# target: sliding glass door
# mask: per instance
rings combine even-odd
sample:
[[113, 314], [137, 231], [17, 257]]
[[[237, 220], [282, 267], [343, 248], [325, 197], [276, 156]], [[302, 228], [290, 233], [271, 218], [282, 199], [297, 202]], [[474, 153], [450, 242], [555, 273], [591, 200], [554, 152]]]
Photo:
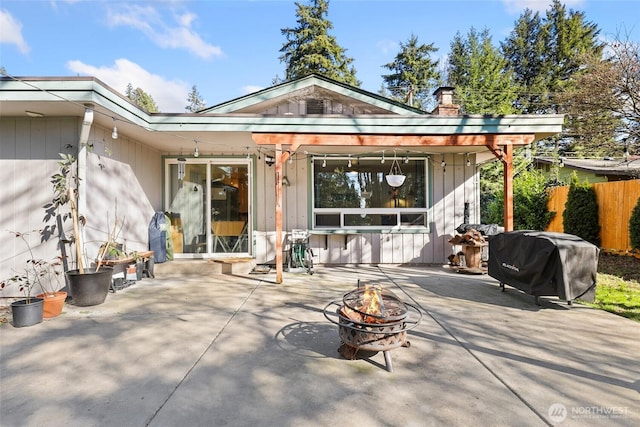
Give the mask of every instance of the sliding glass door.
[[251, 159], [193, 159], [185, 160], [178, 158], [166, 160], [166, 211], [171, 220], [170, 232], [175, 258], [189, 258], [215, 256], [238, 256], [251, 254], [250, 238], [251, 216], [250, 210], [251, 190]]

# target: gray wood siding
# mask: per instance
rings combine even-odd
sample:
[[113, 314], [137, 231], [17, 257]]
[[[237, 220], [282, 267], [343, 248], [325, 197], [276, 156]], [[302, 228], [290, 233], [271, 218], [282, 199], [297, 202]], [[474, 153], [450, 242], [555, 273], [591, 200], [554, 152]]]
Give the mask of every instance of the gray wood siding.
[[[444, 174], [441, 165], [442, 155], [432, 156], [429, 171], [429, 179], [431, 207], [429, 213], [430, 229], [429, 233], [365, 232], [350, 235], [338, 234], [323, 235], [315, 234], [310, 237], [310, 244], [314, 253], [314, 262], [321, 264], [418, 264], [447, 263], [447, 258], [454, 250], [447, 241], [455, 234], [455, 228], [464, 221], [464, 202], [469, 202], [471, 222], [478, 222], [475, 206], [479, 198], [479, 179], [474, 166], [466, 166], [466, 156], [449, 154], [444, 157], [447, 164]], [[257, 197], [256, 222], [257, 226], [254, 234], [256, 262], [273, 262], [275, 258], [275, 184], [274, 169], [265, 165], [263, 161], [257, 161], [256, 189]], [[308, 205], [311, 201], [309, 186], [309, 162], [296, 157], [292, 164], [284, 164], [284, 173], [291, 185], [283, 190], [283, 243], [286, 251], [287, 233], [294, 228], [308, 229], [310, 222]]]
[[[57, 235], [45, 242], [41, 242], [38, 231], [55, 222], [43, 223], [45, 212], [43, 206], [50, 201], [53, 193], [50, 178], [58, 169], [59, 153], [76, 153], [79, 137], [80, 119], [63, 117], [27, 118], [1, 117], [0, 122], [0, 178], [4, 188], [0, 193], [0, 247], [5, 248], [5, 256], [0, 258], [0, 278], [5, 278], [23, 270], [28, 255], [26, 245], [7, 231], [30, 232], [29, 242], [37, 258], [52, 259], [59, 254]], [[160, 153], [121, 135], [118, 140], [111, 140], [111, 130], [93, 126], [88, 141], [94, 145], [94, 154], [90, 155], [88, 178], [83, 184], [87, 187], [87, 212], [83, 212], [89, 221], [85, 233], [87, 244], [87, 256], [95, 256], [99, 242], [103, 240], [107, 223], [113, 223], [114, 213], [114, 199], [118, 197], [118, 216], [126, 216], [126, 224], [120, 235], [120, 241], [128, 241], [130, 249], [147, 249], [148, 224], [155, 209], [162, 209], [162, 165]], [[19, 296], [16, 287], [3, 291], [2, 296]], [[112, 156], [105, 153], [104, 140], [113, 152]], [[64, 229], [69, 234], [73, 228], [68, 220]]]

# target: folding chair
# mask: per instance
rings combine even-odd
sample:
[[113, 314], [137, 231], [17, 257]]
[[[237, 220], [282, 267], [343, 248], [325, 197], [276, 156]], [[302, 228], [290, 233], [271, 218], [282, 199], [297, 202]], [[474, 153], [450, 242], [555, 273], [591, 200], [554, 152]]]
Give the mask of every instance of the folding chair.
[[[214, 239], [213, 252], [216, 252], [219, 244], [224, 252], [232, 252], [237, 248], [240, 237], [245, 229], [246, 221], [213, 221], [212, 228]], [[237, 238], [233, 247], [230, 246], [232, 237], [233, 238]]]

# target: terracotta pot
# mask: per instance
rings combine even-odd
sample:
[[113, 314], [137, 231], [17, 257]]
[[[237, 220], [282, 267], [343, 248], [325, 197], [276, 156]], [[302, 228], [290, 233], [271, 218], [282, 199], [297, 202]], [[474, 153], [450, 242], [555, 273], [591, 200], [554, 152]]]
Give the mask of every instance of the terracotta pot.
[[63, 308], [67, 297], [67, 293], [63, 291], [57, 291], [59, 292], [42, 294], [37, 295], [38, 298], [42, 298], [44, 300], [43, 307], [43, 318], [52, 318], [57, 316], [61, 314]]

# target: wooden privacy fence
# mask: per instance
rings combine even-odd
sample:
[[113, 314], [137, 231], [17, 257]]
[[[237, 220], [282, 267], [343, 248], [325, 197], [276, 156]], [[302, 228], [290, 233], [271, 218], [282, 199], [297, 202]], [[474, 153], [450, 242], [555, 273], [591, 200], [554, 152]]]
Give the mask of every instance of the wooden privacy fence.
[[[627, 180], [620, 181], [597, 183], [591, 185], [595, 190], [598, 207], [599, 220], [601, 227], [601, 249], [626, 252], [631, 250], [629, 234], [629, 222], [632, 211], [640, 197], [640, 180]], [[553, 188], [548, 204], [548, 210], [557, 213], [545, 231], [563, 232], [563, 213], [567, 198], [569, 186]]]

